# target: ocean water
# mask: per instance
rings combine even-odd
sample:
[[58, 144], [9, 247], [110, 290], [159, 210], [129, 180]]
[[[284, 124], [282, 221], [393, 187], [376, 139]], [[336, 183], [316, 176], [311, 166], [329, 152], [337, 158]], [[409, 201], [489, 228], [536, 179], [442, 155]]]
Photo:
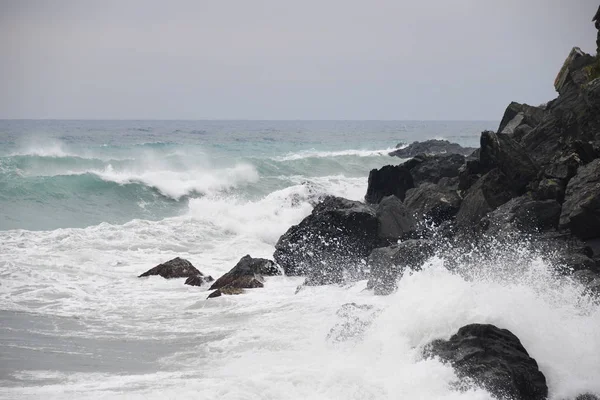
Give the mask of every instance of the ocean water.
[[[159, 263], [178, 256], [189, 259], [198, 269], [217, 278], [245, 255], [270, 258], [280, 235], [311, 212], [313, 202], [325, 193], [361, 200], [366, 191], [368, 170], [401, 161], [386, 155], [396, 144], [441, 137], [464, 145], [477, 146], [480, 131], [497, 128], [497, 122], [287, 121], [0, 121], [0, 398], [15, 399], [461, 399], [492, 399], [484, 390], [453, 391], [454, 371], [442, 363], [421, 358], [422, 347], [432, 339], [448, 337], [468, 322], [492, 323], [515, 332], [547, 378], [552, 399], [563, 399], [585, 392], [600, 392], [600, 307], [572, 282], [555, 276], [552, 267], [524, 243], [449, 271], [442, 256], [431, 259], [421, 272], [403, 278], [395, 295], [380, 298], [365, 290], [366, 281], [343, 287], [311, 287], [294, 294], [302, 278], [268, 277], [263, 289], [250, 290], [242, 295], [206, 300], [207, 289], [182, 285], [184, 280], [140, 279], [136, 276]], [[333, 335], [346, 318], [339, 308], [348, 303], [372, 306], [361, 316], [370, 322], [359, 335], [340, 341]]]

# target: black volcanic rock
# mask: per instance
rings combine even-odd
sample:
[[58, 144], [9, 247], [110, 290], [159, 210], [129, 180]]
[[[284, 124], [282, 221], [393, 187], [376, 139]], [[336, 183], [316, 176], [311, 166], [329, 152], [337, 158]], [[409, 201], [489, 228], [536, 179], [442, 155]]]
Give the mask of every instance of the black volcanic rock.
[[274, 262], [266, 259], [258, 258], [253, 258], [249, 255], [246, 255], [228, 272], [215, 281], [208, 290], [220, 289], [224, 287], [245, 288], [251, 288], [262, 287], [262, 276], [280, 275], [280, 272]]
[[203, 276], [201, 272], [194, 267], [189, 261], [178, 257], [159, 265], [138, 276], [143, 277], [158, 275], [166, 279], [179, 278], [186, 278], [198, 276]]
[[484, 217], [483, 222], [487, 227], [486, 231], [489, 233], [498, 233], [509, 230], [517, 230], [525, 232], [534, 232], [554, 229], [557, 228], [561, 211], [561, 205], [555, 200], [535, 200], [526, 195], [519, 197], [513, 198]]
[[448, 340], [437, 340], [428, 345], [424, 352], [426, 357], [437, 357], [441, 360], [452, 365], [461, 381], [465, 379], [472, 379], [474, 383], [488, 391], [498, 398], [520, 400], [547, 400], [548, 390], [545, 377], [539, 369], [536, 361], [530, 356], [517, 337], [506, 329], [500, 329], [492, 325], [472, 324], [463, 327]]
[[[518, 133], [530, 130], [541, 122], [545, 116], [546, 111], [543, 107], [528, 106], [530, 105], [513, 102], [506, 109], [498, 130], [499, 135], [501, 133], [519, 137], [521, 135]], [[522, 129], [525, 126], [529, 128]]]
[[465, 156], [458, 154], [446, 154], [430, 155], [420, 154], [402, 164], [405, 167], [410, 171], [415, 187], [423, 183], [438, 183], [444, 178], [455, 178], [459, 176], [459, 171], [465, 162]]
[[588, 164], [579, 168], [577, 173], [569, 182], [567, 188], [560, 218], [560, 227], [570, 229], [574, 234], [583, 239], [588, 239], [600, 237], [600, 158]]
[[207, 276], [198, 275], [190, 277], [185, 281], [184, 285], [197, 286], [202, 286], [206, 284], [210, 283], [214, 281], [214, 277], [213, 279], [212, 276]]
[[332, 275], [332, 279], [340, 279], [344, 273], [352, 273], [379, 243], [378, 232], [379, 222], [375, 210], [371, 207], [362, 203], [332, 196], [328, 196], [313, 209], [312, 213], [297, 225], [291, 227], [285, 234], [281, 236], [275, 247], [274, 259], [284, 270], [287, 275], [309, 275], [316, 271], [323, 270], [323, 273]]
[[415, 231], [417, 222], [412, 214], [402, 202], [395, 196], [387, 196], [381, 200], [376, 209], [376, 214], [378, 221], [378, 237], [385, 242], [394, 242], [401, 238], [409, 235]]
[[438, 185], [430, 183], [423, 183], [419, 187], [408, 190], [404, 205], [419, 219], [423, 219], [438, 224], [451, 219], [456, 215], [460, 207], [461, 200], [456, 191], [447, 189]]
[[394, 195], [403, 201], [407, 190], [414, 187], [413, 179], [411, 174], [407, 168], [403, 166], [396, 166], [388, 165], [378, 169], [374, 169], [370, 171], [368, 179], [368, 185], [367, 192], [365, 196], [365, 201], [372, 204], [377, 204], [386, 196]]
[[[432, 155], [437, 154], [460, 154], [466, 156], [472, 153], [476, 149], [467, 147], [462, 147], [461, 145], [444, 140], [433, 139], [420, 142], [416, 141], [406, 147], [395, 150], [388, 155], [403, 158], [410, 158], [422, 154]], [[403, 146], [403, 144], [399, 144], [397, 147]]]

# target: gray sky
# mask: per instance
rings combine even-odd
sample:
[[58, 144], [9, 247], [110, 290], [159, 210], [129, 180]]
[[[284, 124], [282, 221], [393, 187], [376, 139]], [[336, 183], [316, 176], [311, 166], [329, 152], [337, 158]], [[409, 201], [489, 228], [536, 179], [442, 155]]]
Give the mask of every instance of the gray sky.
[[555, 97], [553, 81], [566, 55], [574, 45], [594, 54], [596, 31], [591, 21], [599, 1], [583, 0], [325, 0], [103, 1], [57, 1], [0, 0], [0, 118], [147, 119], [328, 119], [499, 120], [506, 105], [513, 100], [537, 105]]

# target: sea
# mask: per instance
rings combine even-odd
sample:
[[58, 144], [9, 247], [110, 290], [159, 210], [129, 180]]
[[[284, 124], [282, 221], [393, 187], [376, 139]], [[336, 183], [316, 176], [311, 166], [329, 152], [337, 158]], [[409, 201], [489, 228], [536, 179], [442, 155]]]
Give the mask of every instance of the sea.
[[398, 145], [435, 138], [478, 147], [480, 131], [497, 129], [498, 121], [112, 121], [0, 120], [0, 399], [290, 399], [374, 400], [379, 399], [493, 399], [489, 393], [475, 386], [458, 385], [453, 369], [436, 359], [423, 358], [423, 347], [433, 339], [447, 338], [468, 323], [491, 323], [515, 333], [546, 376], [551, 399], [569, 399], [581, 393], [600, 393], [600, 305], [577, 284], [555, 273], [555, 267], [525, 244], [499, 249], [484, 262], [449, 268], [444, 256], [432, 257], [421, 271], [405, 275], [392, 296], [375, 296], [362, 281], [342, 286], [307, 287], [297, 292], [303, 277], [267, 277], [264, 288], [248, 290], [245, 294], [207, 300], [208, 288], [185, 286], [182, 279], [138, 278], [139, 274], [174, 257], [186, 258], [204, 274], [218, 278], [245, 256], [271, 258], [279, 236], [310, 213], [315, 202], [326, 193], [361, 201], [366, 191], [369, 170], [403, 162], [387, 154]]

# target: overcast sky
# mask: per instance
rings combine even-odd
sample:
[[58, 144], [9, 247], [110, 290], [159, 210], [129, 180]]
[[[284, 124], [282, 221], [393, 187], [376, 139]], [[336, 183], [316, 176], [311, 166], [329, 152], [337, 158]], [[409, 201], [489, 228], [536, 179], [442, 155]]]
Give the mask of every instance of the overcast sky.
[[595, 53], [596, 31], [591, 20], [598, 6], [598, 0], [317, 0], [111, 1], [55, 1], [0, 0], [0, 118], [131, 119], [389, 119], [412, 120], [499, 120], [507, 104], [513, 100], [536, 105], [554, 98], [553, 80], [573, 45], [585, 51]]

